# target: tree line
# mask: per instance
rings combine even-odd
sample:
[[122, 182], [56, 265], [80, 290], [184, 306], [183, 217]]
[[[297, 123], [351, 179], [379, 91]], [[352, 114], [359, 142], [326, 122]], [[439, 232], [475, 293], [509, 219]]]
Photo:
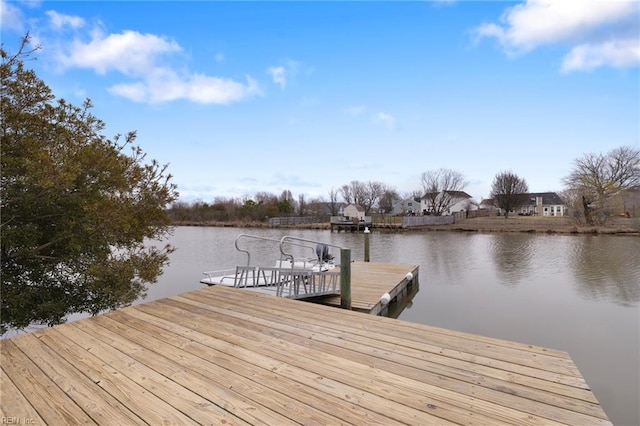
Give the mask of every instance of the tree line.
[[390, 212], [395, 202], [401, 199], [396, 190], [378, 182], [368, 182], [352, 181], [336, 190], [332, 188], [328, 195], [328, 200], [322, 197], [309, 199], [302, 193], [296, 199], [289, 190], [285, 190], [279, 195], [262, 191], [257, 193], [252, 197], [235, 198], [215, 197], [212, 202], [198, 200], [190, 202], [180, 201], [174, 202], [167, 210], [168, 215], [175, 223], [196, 222], [236, 222], [240, 221], [261, 222], [273, 217], [286, 216], [338, 216], [342, 204], [357, 204], [363, 207], [367, 215], [373, 212]]
[[233, 198], [215, 197], [211, 203], [199, 199], [192, 202], [177, 201], [168, 208], [167, 213], [176, 223], [195, 222], [260, 221], [265, 221], [272, 217], [281, 216], [337, 216], [342, 205], [356, 204], [362, 207], [366, 215], [391, 213], [395, 204], [405, 198], [421, 198], [424, 194], [435, 197], [444, 192], [446, 196], [438, 198], [434, 205], [434, 214], [440, 215], [449, 208], [454, 199], [447, 192], [460, 191], [466, 186], [464, 175], [458, 171], [447, 169], [440, 169], [423, 173], [422, 177], [423, 189], [402, 195], [393, 187], [378, 181], [364, 181], [354, 180], [337, 188], [331, 188], [326, 198], [322, 197], [308, 199], [301, 193], [296, 199], [288, 189], [278, 195], [266, 192], [257, 192], [254, 197]]
[[[263, 221], [275, 216], [314, 216], [337, 215], [341, 204], [357, 204], [363, 207], [366, 215], [391, 213], [396, 203], [407, 198], [424, 199], [430, 207], [430, 214], [443, 215], [456, 201], [457, 194], [469, 185], [463, 173], [455, 170], [441, 168], [421, 173], [421, 189], [401, 195], [394, 187], [375, 181], [362, 182], [357, 180], [330, 190], [327, 198], [321, 197], [307, 200], [302, 193], [296, 199], [288, 189], [279, 195], [263, 192], [256, 193], [255, 197], [233, 198], [216, 197], [211, 203], [200, 200], [189, 203], [180, 200], [169, 207], [168, 214], [176, 223], [193, 222]], [[573, 210], [575, 219], [589, 225], [602, 224], [611, 214], [610, 198], [622, 191], [637, 188], [640, 184], [640, 149], [623, 145], [606, 153], [588, 153], [574, 160], [573, 167], [569, 175], [564, 178], [565, 189], [558, 193], [565, 205]], [[493, 206], [502, 210], [505, 218], [513, 211], [530, 203], [529, 189], [526, 179], [510, 170], [498, 172], [493, 179], [490, 196]]]

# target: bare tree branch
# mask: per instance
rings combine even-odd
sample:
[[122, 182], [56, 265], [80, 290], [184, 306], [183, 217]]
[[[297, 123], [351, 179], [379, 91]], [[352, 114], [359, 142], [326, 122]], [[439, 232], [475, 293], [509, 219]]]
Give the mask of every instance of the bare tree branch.
[[572, 192], [579, 194], [576, 198], [580, 200], [580, 205], [587, 223], [593, 225], [596, 220], [603, 222], [607, 217], [606, 200], [617, 192], [640, 184], [640, 149], [636, 148], [623, 146], [615, 149], [606, 154], [598, 153], [589, 153], [574, 161], [574, 167], [570, 174], [564, 178], [564, 183]]
[[504, 215], [507, 219], [509, 212], [525, 204], [529, 201], [528, 186], [525, 180], [509, 170], [496, 175], [492, 185], [491, 198], [493, 198], [495, 206], [504, 210]]
[[468, 184], [463, 174], [457, 171], [443, 168], [422, 173], [422, 182], [424, 193], [422, 198], [426, 200], [431, 209], [431, 213], [437, 216], [441, 216], [446, 211], [457, 201], [457, 193], [463, 190]]

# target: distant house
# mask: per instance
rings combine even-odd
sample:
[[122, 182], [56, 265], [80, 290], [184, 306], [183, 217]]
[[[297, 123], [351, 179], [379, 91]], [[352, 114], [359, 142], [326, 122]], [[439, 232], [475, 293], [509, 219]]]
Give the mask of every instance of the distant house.
[[[550, 216], [563, 216], [567, 213], [567, 208], [561, 198], [554, 192], [546, 192], [542, 193], [527, 193], [528, 202], [520, 207], [509, 212], [511, 214], [527, 215]], [[494, 199], [486, 199], [481, 201], [480, 206], [481, 209], [496, 210], [501, 214], [505, 212], [495, 206]]]
[[473, 201], [472, 197], [464, 191], [442, 191], [442, 192], [433, 197], [434, 193], [424, 195], [421, 199], [420, 207], [423, 214], [428, 214], [433, 212], [437, 209], [434, 207], [432, 202], [433, 198], [437, 200], [446, 195], [451, 198], [453, 202], [447, 210], [441, 213], [444, 215], [451, 215], [458, 212], [464, 211], [477, 210], [478, 206]]
[[546, 192], [542, 193], [528, 193], [530, 201], [528, 205], [521, 207], [521, 212], [524, 214], [529, 214], [545, 216], [564, 216], [567, 209], [561, 198], [554, 192]]
[[362, 206], [355, 204], [350, 204], [345, 207], [343, 212], [343, 216], [350, 219], [357, 218], [364, 221], [365, 219], [365, 210]]
[[421, 214], [421, 202], [419, 197], [415, 198], [411, 197], [403, 200], [399, 201], [394, 204], [392, 209], [391, 214], [395, 215], [412, 214]]

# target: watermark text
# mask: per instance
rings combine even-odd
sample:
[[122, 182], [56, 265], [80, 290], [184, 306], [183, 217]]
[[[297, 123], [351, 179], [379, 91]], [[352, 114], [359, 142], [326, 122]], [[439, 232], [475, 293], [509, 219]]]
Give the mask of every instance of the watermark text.
[[36, 422], [34, 418], [27, 417], [9, 416], [2, 416], [4, 417], [0, 417], [0, 424], [3, 425], [31, 425], [36, 424]]

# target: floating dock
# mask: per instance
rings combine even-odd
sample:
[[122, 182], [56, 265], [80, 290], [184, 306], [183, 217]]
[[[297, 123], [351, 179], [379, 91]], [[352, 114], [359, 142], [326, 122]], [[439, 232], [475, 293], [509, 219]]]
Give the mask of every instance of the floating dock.
[[[419, 289], [418, 275], [420, 266], [405, 264], [357, 262], [353, 261], [351, 265], [351, 309], [369, 314], [389, 316], [389, 309], [396, 309], [409, 301]], [[323, 305], [341, 307], [341, 295], [326, 295], [311, 298], [313, 302]], [[239, 289], [276, 296], [276, 286], [262, 287], [249, 287]], [[383, 301], [382, 296], [386, 294], [390, 296], [388, 301]], [[294, 298], [305, 299], [304, 292]], [[339, 266], [334, 271], [339, 272]], [[283, 291], [285, 297], [287, 292]]]
[[0, 415], [5, 423], [65, 425], [74, 424], [257, 424], [286, 425], [290, 424], [419, 425], [434, 424], [611, 425], [605, 413], [567, 353], [529, 345], [500, 340], [331, 307], [220, 286], [213, 286], [0, 341], [1, 371]]
[[[351, 309], [375, 315], [387, 315], [387, 310], [390, 304], [402, 304], [409, 294], [415, 294], [418, 288], [419, 269], [418, 265], [385, 263], [351, 262]], [[340, 296], [328, 296], [322, 298], [320, 303], [331, 306], [340, 306]], [[390, 303], [384, 303], [380, 298], [387, 293], [390, 297]]]

